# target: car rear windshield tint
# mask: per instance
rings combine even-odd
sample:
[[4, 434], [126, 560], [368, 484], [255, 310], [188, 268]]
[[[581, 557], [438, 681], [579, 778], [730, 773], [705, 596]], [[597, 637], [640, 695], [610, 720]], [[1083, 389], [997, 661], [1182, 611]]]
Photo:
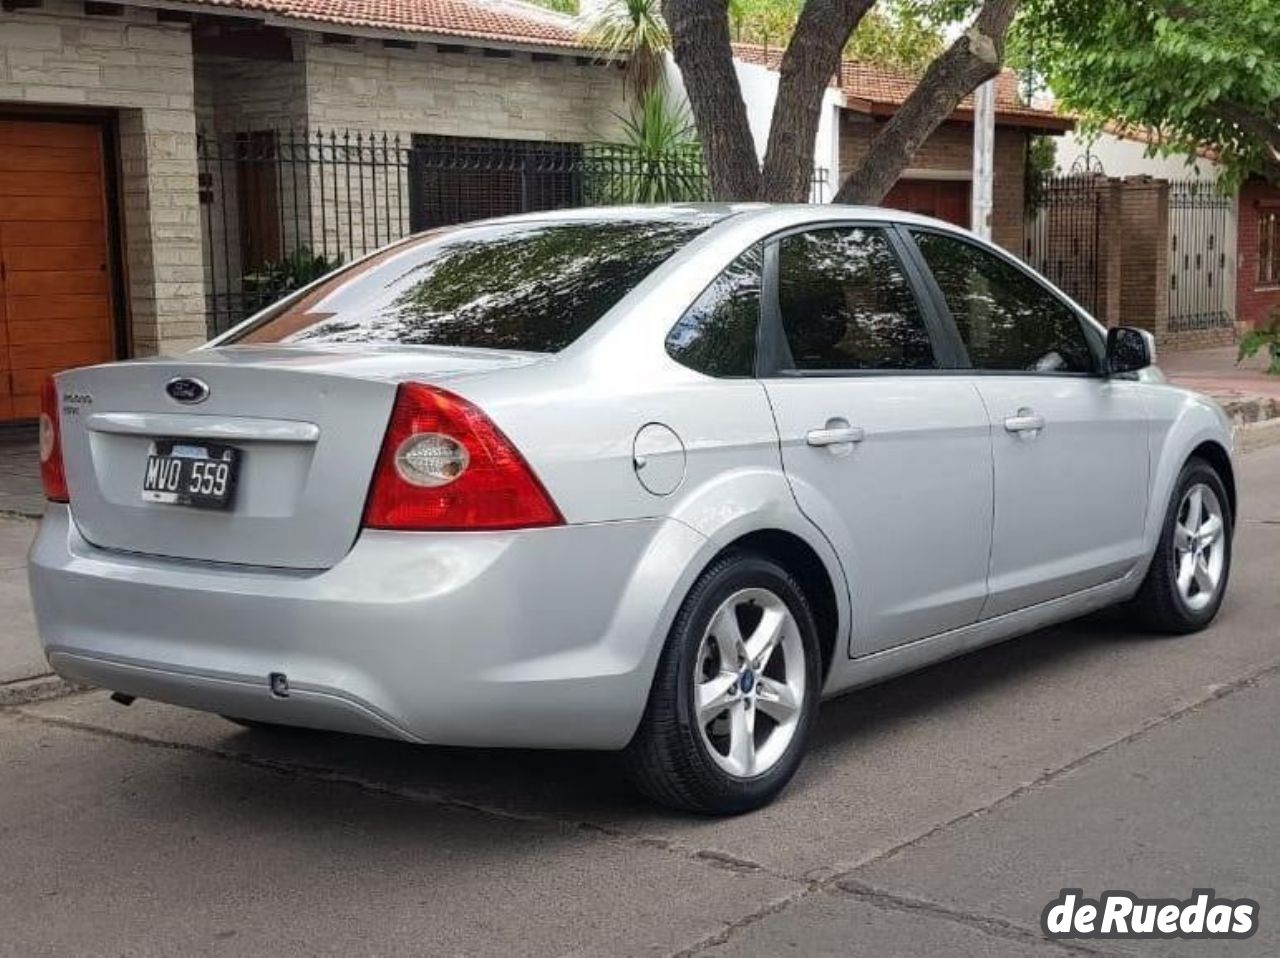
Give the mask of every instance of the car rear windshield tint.
[[306, 295], [229, 340], [244, 344], [273, 343], [319, 344], [376, 343], [503, 349], [553, 353], [571, 344], [652, 271], [713, 222], [711, 216], [674, 219], [531, 222], [462, 229], [409, 241], [335, 274]]

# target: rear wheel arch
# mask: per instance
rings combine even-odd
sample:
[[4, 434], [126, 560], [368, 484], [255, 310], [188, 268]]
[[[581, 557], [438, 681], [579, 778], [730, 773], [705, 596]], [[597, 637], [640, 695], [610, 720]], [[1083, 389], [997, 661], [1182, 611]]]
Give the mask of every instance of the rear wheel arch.
[[819, 646], [822, 654], [822, 676], [825, 681], [833, 660], [839, 632], [840, 608], [831, 574], [822, 558], [810, 544], [794, 533], [777, 529], [762, 529], [746, 533], [726, 544], [704, 567], [708, 569], [728, 553], [751, 553], [774, 561], [789, 573], [800, 586], [809, 602], [818, 631]]

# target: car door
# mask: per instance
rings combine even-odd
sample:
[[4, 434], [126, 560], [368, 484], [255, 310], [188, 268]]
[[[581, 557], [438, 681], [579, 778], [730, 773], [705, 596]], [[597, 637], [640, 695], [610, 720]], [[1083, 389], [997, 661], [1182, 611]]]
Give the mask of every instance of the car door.
[[1105, 376], [1102, 338], [1069, 303], [1011, 258], [960, 236], [941, 231], [913, 230], [916, 246], [960, 335], [990, 418], [995, 468], [995, 514], [985, 619], [1096, 586], [1127, 574], [1141, 557], [1148, 492], [1148, 417], [1137, 382]]
[[843, 564], [851, 592], [853, 620], [850, 655], [867, 654], [973, 623], [983, 607], [992, 521], [992, 466], [988, 418], [980, 397], [966, 375], [954, 375], [956, 349], [933, 314], [921, 306], [900, 255], [902, 240], [883, 225], [812, 227], [778, 238], [767, 248], [760, 370], [777, 422], [783, 466], [800, 509], [827, 535]]

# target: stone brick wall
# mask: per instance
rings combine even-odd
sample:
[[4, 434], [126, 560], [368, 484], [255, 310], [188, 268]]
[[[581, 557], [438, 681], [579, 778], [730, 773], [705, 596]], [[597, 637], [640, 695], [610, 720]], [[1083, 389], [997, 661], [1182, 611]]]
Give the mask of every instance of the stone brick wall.
[[307, 95], [303, 40], [296, 34], [293, 38], [295, 53], [294, 61], [262, 60], [200, 55], [195, 58], [194, 75], [197, 122], [202, 130], [300, 129], [307, 125]]
[[1280, 309], [1280, 286], [1260, 286], [1258, 265], [1259, 217], [1261, 213], [1280, 213], [1280, 189], [1269, 186], [1261, 180], [1249, 180], [1242, 188], [1239, 195], [1239, 219], [1237, 289], [1237, 320], [1243, 325], [1256, 326], [1266, 322], [1274, 309]]
[[182, 350], [203, 340], [203, 289], [196, 185], [194, 95], [189, 28], [184, 25], [158, 25], [154, 11], [125, 7], [122, 16], [87, 18], [82, 3], [48, 0], [42, 8], [0, 13], [0, 109], [17, 104], [26, 107], [41, 105], [84, 110], [117, 109], [126, 279], [132, 349], [138, 354]]
[[[443, 52], [433, 44], [391, 49], [377, 40], [327, 43], [320, 34], [291, 30], [292, 62], [196, 56], [196, 109], [200, 128], [217, 132], [263, 130], [310, 131], [311, 150], [316, 149], [315, 132], [338, 132], [337, 141], [324, 140], [324, 163], [289, 162], [290, 158], [304, 160], [307, 152], [282, 145], [282, 187], [277, 198], [283, 252], [305, 243], [332, 258], [349, 260], [402, 235], [409, 227], [408, 167], [394, 145], [408, 148], [414, 134], [588, 143], [618, 135], [618, 114], [626, 112], [619, 70], [565, 56], [551, 61], [516, 51], [501, 57], [478, 50]], [[207, 242], [205, 269], [209, 287], [233, 296], [240, 291], [240, 207], [234, 163], [211, 166], [202, 226]], [[357, 147], [356, 134], [378, 136], [377, 147]], [[390, 136], [388, 151], [381, 146], [383, 134]]]
[[534, 62], [531, 54], [513, 52], [507, 57], [488, 56], [478, 50], [444, 53], [426, 45], [413, 49], [389, 49], [370, 39], [342, 45], [325, 44], [319, 35], [308, 34], [305, 43], [308, 118], [312, 127], [349, 127], [406, 134], [423, 133], [456, 136], [583, 142], [613, 138], [620, 124], [614, 113], [626, 114], [620, 71], [597, 64], [578, 64], [572, 56], [551, 62]]
[[[1021, 257], [1024, 252], [1024, 193], [1026, 133], [1016, 129], [997, 127], [995, 146], [993, 240]], [[973, 128], [971, 124], [949, 122], [943, 124], [921, 147], [914, 158], [907, 177], [917, 174], [972, 175]], [[880, 126], [879, 122], [846, 110], [842, 116], [840, 132], [840, 176], [845, 177], [865, 155]]]
[[[407, 147], [415, 134], [582, 143], [616, 138], [619, 130], [619, 115], [627, 112], [619, 70], [594, 63], [579, 63], [574, 56], [535, 61], [530, 53], [515, 52], [497, 57], [475, 48], [446, 53], [427, 43], [412, 49], [387, 48], [378, 41], [360, 40], [345, 44], [325, 43], [320, 35], [306, 34], [294, 39], [305, 60], [307, 122], [312, 130], [355, 130], [398, 136]], [[316, 245], [339, 250], [347, 260], [393, 237], [370, 241], [358, 224], [363, 207], [349, 208], [346, 190], [329, 190], [327, 216], [313, 215], [312, 221], [325, 230]], [[394, 209], [408, 211], [410, 204], [407, 172], [375, 168], [363, 171], [369, 196], [398, 196]], [[312, 202], [319, 202], [320, 188], [312, 183]]]
[[[293, 61], [252, 59], [196, 54], [194, 65], [196, 123], [200, 131], [222, 145], [207, 147], [201, 166], [207, 202], [200, 205], [206, 289], [236, 296], [242, 291], [240, 276], [247, 271], [241, 257], [238, 176], [230, 146], [231, 134], [258, 131], [305, 131], [308, 125], [304, 42], [301, 34], [293, 34], [294, 56]], [[304, 162], [287, 167], [291, 178], [276, 198], [280, 211], [280, 237], [283, 251], [293, 249], [307, 238], [296, 235], [299, 226], [307, 224], [310, 186]], [[292, 158], [301, 152], [282, 145], [281, 150]]]

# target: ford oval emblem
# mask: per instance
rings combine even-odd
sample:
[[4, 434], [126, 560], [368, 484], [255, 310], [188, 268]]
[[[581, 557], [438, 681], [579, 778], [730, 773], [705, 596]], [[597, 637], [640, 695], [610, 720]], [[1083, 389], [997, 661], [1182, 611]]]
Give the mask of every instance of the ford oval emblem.
[[204, 401], [210, 396], [210, 387], [202, 380], [190, 377], [178, 377], [169, 381], [165, 387], [166, 393], [175, 401], [186, 404], [196, 404]]

